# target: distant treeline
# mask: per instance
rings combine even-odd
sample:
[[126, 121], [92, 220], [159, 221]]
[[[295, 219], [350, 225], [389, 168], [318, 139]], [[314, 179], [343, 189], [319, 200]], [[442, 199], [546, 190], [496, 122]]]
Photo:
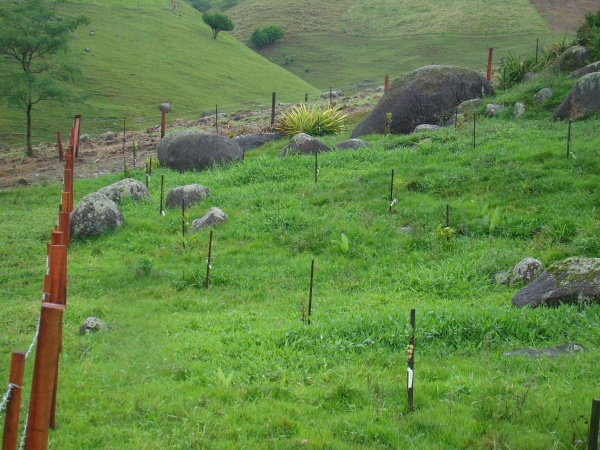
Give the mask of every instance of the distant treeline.
[[186, 0], [187, 3], [197, 10], [201, 12], [206, 12], [212, 9], [223, 10], [230, 8], [236, 5], [243, 0]]

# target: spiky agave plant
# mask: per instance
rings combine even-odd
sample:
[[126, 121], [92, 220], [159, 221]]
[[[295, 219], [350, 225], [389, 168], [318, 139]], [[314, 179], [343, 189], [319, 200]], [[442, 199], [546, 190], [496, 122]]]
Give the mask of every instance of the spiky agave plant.
[[341, 112], [331, 108], [324, 109], [316, 107], [307, 108], [303, 103], [287, 111], [279, 118], [275, 129], [288, 137], [302, 132], [313, 136], [331, 134], [336, 134], [344, 130], [344, 120], [345, 116]]

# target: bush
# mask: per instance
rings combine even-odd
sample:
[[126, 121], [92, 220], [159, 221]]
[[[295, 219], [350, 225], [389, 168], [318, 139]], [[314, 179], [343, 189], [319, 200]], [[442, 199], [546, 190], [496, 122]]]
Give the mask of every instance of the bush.
[[219, 13], [203, 13], [202, 18], [203, 22], [209, 26], [210, 26], [213, 32], [213, 38], [217, 40], [217, 36], [220, 31], [230, 31], [234, 29], [234, 26], [230, 18], [226, 15]]
[[263, 30], [262, 29], [257, 27], [252, 33], [250, 39], [251, 43], [255, 46], [259, 48], [265, 46], [267, 43], [267, 37]]
[[262, 28], [256, 28], [251, 35], [250, 40], [252, 44], [259, 48], [268, 45], [272, 45], [278, 40], [282, 39], [285, 34], [284, 30], [279, 26], [274, 25], [270, 25]]
[[344, 120], [345, 116], [339, 111], [332, 108], [322, 109], [315, 107], [307, 108], [303, 103], [284, 113], [276, 125], [276, 129], [284, 135], [289, 136], [303, 132], [313, 136], [331, 134], [336, 134], [344, 130]]
[[597, 61], [600, 57], [600, 9], [595, 13], [590, 13], [586, 14], [584, 22], [577, 31], [576, 38], [576, 42], [580, 45], [585, 46], [590, 51], [591, 55], [590, 54], [591, 61]]
[[284, 60], [284, 64], [287, 65], [288, 65], [294, 62], [296, 58], [295, 59], [295, 55], [286, 55]]

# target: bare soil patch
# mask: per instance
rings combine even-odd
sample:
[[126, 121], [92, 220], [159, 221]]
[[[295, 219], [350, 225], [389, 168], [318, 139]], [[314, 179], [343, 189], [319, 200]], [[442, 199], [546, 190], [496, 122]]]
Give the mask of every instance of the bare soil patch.
[[585, 15], [589, 12], [597, 12], [600, 8], [600, 0], [531, 0], [531, 4], [535, 7], [547, 23], [548, 27], [553, 31], [561, 32], [574, 33], [584, 21]]

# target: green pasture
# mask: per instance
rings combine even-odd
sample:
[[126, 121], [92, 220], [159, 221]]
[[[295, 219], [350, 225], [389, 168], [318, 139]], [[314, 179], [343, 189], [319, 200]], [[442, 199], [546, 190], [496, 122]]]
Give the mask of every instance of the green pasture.
[[[125, 227], [114, 233], [70, 244], [69, 279], [59, 383], [57, 430], [50, 433], [50, 449], [297, 449], [399, 449], [574, 449], [586, 444], [591, 399], [598, 396], [599, 306], [564, 306], [554, 309], [514, 309], [509, 301], [521, 286], [501, 286], [490, 280], [495, 272], [509, 268], [524, 257], [538, 257], [545, 265], [572, 256], [598, 257], [600, 247], [598, 117], [573, 123], [570, 159], [566, 158], [567, 124], [552, 122], [548, 114], [570, 82], [549, 78], [524, 85], [487, 101], [513, 103], [517, 98], [528, 103], [526, 117], [516, 120], [508, 110], [501, 118], [477, 118], [477, 148], [472, 146], [472, 125], [404, 136], [370, 136], [371, 148], [319, 154], [319, 182], [314, 181], [314, 156], [276, 157], [285, 143], [273, 143], [246, 153], [245, 162], [201, 172], [178, 173], [165, 169], [153, 170], [148, 201], [122, 204]], [[7, 378], [10, 350], [27, 348], [36, 330], [45, 263], [45, 243], [55, 222], [60, 185], [37, 185], [0, 192], [0, 292], [2, 296], [0, 378]], [[229, 215], [228, 222], [215, 228], [209, 289], [204, 289], [209, 230], [181, 237], [181, 210], [167, 210], [164, 218], [158, 214], [161, 175], [167, 188], [197, 182], [211, 189], [211, 197], [187, 210], [185, 221], [193, 220], [215, 205]], [[587, 349], [577, 355], [533, 360], [502, 355], [520, 347], [548, 347], [576, 341]], [[406, 395], [406, 357], [410, 308], [416, 309], [415, 411], [409, 413]], [[122, 174], [75, 181], [76, 200], [122, 178]], [[112, 330], [82, 337], [77, 330], [87, 316], [100, 317]], [[559, 92], [546, 105], [536, 106], [530, 99], [542, 81]], [[316, 261], [311, 326], [301, 320], [308, 303], [310, 264]], [[451, 240], [439, 238], [436, 229], [445, 223], [445, 205], [450, 207]], [[487, 211], [499, 208], [500, 224], [491, 228]], [[394, 204], [390, 214], [390, 170], [395, 169]], [[346, 134], [322, 138], [329, 146], [350, 136]], [[32, 363], [28, 360], [25, 386], [29, 386]], [[144, 173], [133, 171], [133, 176], [144, 181]]]

